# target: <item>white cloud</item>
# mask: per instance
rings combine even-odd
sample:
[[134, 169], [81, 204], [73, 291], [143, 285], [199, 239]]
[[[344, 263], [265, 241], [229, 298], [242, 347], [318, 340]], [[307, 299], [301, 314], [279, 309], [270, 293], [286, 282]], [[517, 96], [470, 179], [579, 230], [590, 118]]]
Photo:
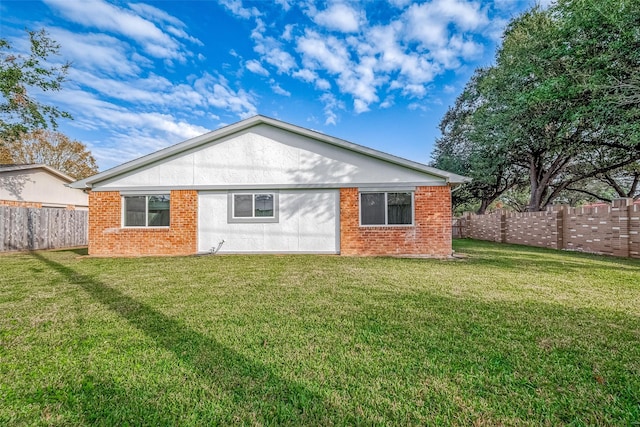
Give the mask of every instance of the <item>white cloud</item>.
[[64, 29], [55, 27], [49, 29], [52, 38], [61, 45], [61, 55], [73, 64], [72, 69], [79, 69], [90, 70], [97, 75], [130, 76], [139, 74], [142, 66], [148, 65], [148, 60], [142, 57], [131, 54], [130, 45], [114, 37], [104, 34], [90, 34], [73, 33]]
[[[202, 53], [188, 51], [187, 46], [200, 45], [201, 41], [190, 35], [184, 22], [157, 7], [142, 3], [129, 4], [104, 0], [44, 0], [58, 14], [86, 27], [85, 33], [52, 28], [52, 37], [62, 45], [63, 58], [73, 61], [69, 84], [74, 93], [87, 92], [74, 108], [69, 108], [76, 118], [75, 125], [88, 129], [110, 128], [110, 135], [136, 135], [123, 140], [133, 141], [137, 138], [145, 149], [156, 141], [164, 141], [204, 129], [190, 123], [195, 120], [233, 121], [233, 117], [245, 118], [257, 113], [260, 92], [247, 85], [247, 81], [265, 85], [265, 91], [288, 97], [293, 94], [284, 88], [292, 77], [318, 91], [326, 124], [337, 124], [342, 113], [348, 110], [357, 114], [377, 108], [389, 108], [409, 101], [408, 109], [425, 110], [424, 102], [433, 102], [429, 95], [435, 78], [449, 70], [458, 70], [483, 56], [485, 43], [495, 37], [505, 24], [504, 16], [509, 12], [497, 12], [492, 5], [486, 6], [479, 0], [426, 0], [419, 3], [408, 0], [389, 0], [379, 3], [330, 0], [325, 2], [305, 1], [276, 0], [277, 6], [253, 8], [252, 3], [240, 0], [217, 0], [230, 14], [242, 21], [240, 26], [253, 25], [251, 36], [255, 59], [245, 60], [246, 50], [229, 50], [238, 69], [227, 63], [219, 67], [221, 74], [189, 69], [190, 76], [173, 81], [182, 72], [181, 63], [202, 68], [206, 59]], [[176, 71], [166, 79], [153, 73], [159, 58]], [[244, 80], [249, 76], [245, 70], [267, 78]], [[305, 14], [294, 22], [285, 20], [300, 12]]]
[[380, 108], [382, 108], [384, 109], [392, 107], [394, 104], [394, 98], [393, 96], [389, 96], [380, 104]]
[[283, 10], [288, 11], [291, 7], [289, 0], [275, 0], [275, 3], [280, 5], [283, 9]]
[[296, 25], [294, 24], [288, 24], [283, 28], [285, 28], [283, 33], [281, 37], [282, 37], [283, 40], [287, 41], [291, 41], [292, 39], [292, 32]]
[[232, 112], [242, 119], [250, 117], [257, 114], [257, 109], [255, 103], [255, 97], [250, 93], [243, 89], [235, 90], [230, 87], [228, 82], [224, 77], [220, 76], [216, 77], [206, 73], [202, 77], [195, 81], [193, 86], [198, 93], [204, 96], [206, 101], [206, 105], [221, 109], [227, 112]]
[[328, 80], [324, 79], [317, 79], [315, 83], [316, 87], [317, 88], [321, 90], [326, 90], [324, 91], [331, 89], [331, 84]]
[[318, 77], [317, 73], [311, 70], [307, 69], [301, 69], [292, 73], [292, 76], [296, 78], [304, 81], [310, 83], [315, 81]]
[[129, 3], [128, 5], [130, 9], [137, 12], [138, 14], [146, 16], [146, 18], [153, 20], [167, 23], [172, 25], [176, 27], [184, 28], [186, 26], [182, 21], [175, 17], [162, 10], [150, 5], [142, 3]]
[[259, 61], [255, 60], [248, 60], [245, 65], [248, 70], [256, 74], [264, 76], [269, 76], [269, 72], [261, 65]]
[[489, 21], [486, 10], [481, 9], [480, 3], [461, 0], [435, 0], [429, 3], [414, 4], [405, 12], [403, 18], [406, 22], [408, 40], [420, 41], [426, 48], [440, 47], [446, 45], [450, 36], [450, 28], [454, 27], [461, 31], [467, 31], [476, 30], [487, 25]]
[[284, 89], [273, 79], [272, 80], [271, 78], [270, 83], [272, 89], [276, 94], [288, 97], [292, 96], [290, 92]]
[[325, 93], [320, 97], [320, 101], [324, 104], [325, 124], [328, 125], [336, 125], [338, 121], [338, 116], [336, 110], [345, 110], [344, 103], [336, 98], [333, 94], [329, 93]]
[[349, 5], [344, 3], [334, 3], [324, 10], [314, 15], [313, 20], [318, 24], [332, 30], [335, 30], [347, 33], [353, 32], [357, 32], [366, 20], [364, 13], [355, 9]]
[[254, 51], [261, 55], [262, 59], [266, 62], [276, 67], [279, 73], [287, 73], [291, 70], [297, 67], [296, 61], [292, 55], [284, 50], [282, 43], [277, 40], [273, 37], [265, 37], [263, 33], [267, 30], [264, 24], [260, 19], [256, 19], [256, 26], [251, 35], [252, 38], [255, 42]]
[[314, 31], [307, 31], [305, 36], [298, 38], [297, 43], [297, 50], [302, 54], [303, 62], [308, 68], [321, 68], [333, 74], [340, 74], [349, 68], [350, 62], [349, 54], [343, 43], [334, 36], [325, 37]]
[[271, 48], [265, 46], [265, 50], [257, 50], [257, 52], [262, 54], [264, 59], [270, 64], [276, 67], [277, 70], [282, 73], [286, 73], [297, 66], [296, 62], [293, 56], [276, 45], [275, 40], [269, 39], [267, 44], [271, 44]]
[[248, 19], [253, 17], [257, 17], [261, 15], [259, 11], [255, 8], [245, 8], [242, 4], [242, 0], [218, 0], [219, 3], [226, 8], [236, 16], [244, 19]]
[[86, 129], [108, 129], [113, 133], [123, 132], [129, 134], [142, 129], [151, 134], [164, 135], [159, 141], [164, 147], [171, 141], [190, 138], [206, 132], [206, 128], [177, 119], [172, 115], [151, 111], [136, 111], [108, 102], [86, 91], [78, 90], [66, 90], [65, 94], [57, 93], [50, 95], [62, 105], [77, 105], [77, 117], [73, 124]]
[[[412, 0], [388, 0], [389, 3], [393, 6], [397, 8], [403, 8], [408, 5], [411, 1]], [[506, 0], [509, 1], [511, 0]]]
[[164, 29], [169, 33], [179, 38], [187, 40], [200, 46], [205, 45], [199, 40], [186, 33], [185, 28], [186, 28], [186, 24], [177, 18], [160, 9], [153, 6], [142, 3], [129, 3], [128, 5], [130, 9], [145, 17], [145, 18], [165, 25]]
[[124, 9], [100, 0], [71, 1], [63, 0], [44, 0], [50, 7], [56, 10], [68, 19], [87, 27], [91, 27], [128, 37], [140, 44], [149, 55], [162, 59], [184, 61], [189, 54], [182, 44], [159, 28], [152, 22], [136, 14], [131, 10]]

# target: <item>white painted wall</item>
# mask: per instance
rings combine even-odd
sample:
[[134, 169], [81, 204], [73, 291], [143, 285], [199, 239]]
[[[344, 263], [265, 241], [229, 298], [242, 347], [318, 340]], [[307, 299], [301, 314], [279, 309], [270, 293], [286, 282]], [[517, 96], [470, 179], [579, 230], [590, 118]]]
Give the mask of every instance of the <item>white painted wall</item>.
[[266, 252], [292, 253], [297, 252], [324, 253], [339, 253], [339, 190], [280, 190], [279, 195], [279, 223], [227, 223], [228, 196], [227, 192], [200, 192], [198, 203], [198, 252], [205, 252], [214, 247], [224, 238], [225, 242], [221, 248], [219, 253]]
[[419, 182], [425, 185], [437, 185], [445, 182], [442, 178], [416, 171], [296, 134], [262, 124], [226, 138], [191, 150], [129, 174], [99, 183], [94, 188], [100, 190], [125, 190], [129, 188], [154, 187], [220, 187], [238, 185], [287, 185], [312, 185], [325, 184], [329, 187], [340, 187], [340, 184], [362, 185], [415, 183]]
[[88, 207], [88, 195], [81, 190], [77, 189], [73, 189], [65, 186], [68, 182], [55, 175], [54, 175], [43, 169], [26, 169], [24, 170], [7, 171], [0, 173], [0, 200], [7, 200], [29, 202], [39, 202], [43, 204], [43, 207], [65, 207], [68, 205], [74, 205], [78, 207]]

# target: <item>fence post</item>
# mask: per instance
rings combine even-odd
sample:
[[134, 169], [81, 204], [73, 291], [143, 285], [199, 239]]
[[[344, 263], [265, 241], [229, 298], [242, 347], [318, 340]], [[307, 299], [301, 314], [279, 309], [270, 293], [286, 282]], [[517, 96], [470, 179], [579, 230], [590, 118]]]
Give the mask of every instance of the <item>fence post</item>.
[[633, 258], [640, 258], [640, 204], [634, 203], [628, 206], [629, 222], [629, 256]]
[[564, 243], [564, 212], [565, 210], [563, 205], [553, 205], [547, 207], [547, 213], [552, 214], [552, 219], [555, 223], [554, 231], [551, 232], [555, 237], [553, 241], [551, 246], [555, 249], [563, 249]]
[[633, 199], [627, 198], [613, 199], [611, 211], [612, 229], [612, 252], [614, 256], [623, 257], [629, 257], [629, 249], [630, 243], [629, 239], [630, 223], [629, 206], [633, 205]]

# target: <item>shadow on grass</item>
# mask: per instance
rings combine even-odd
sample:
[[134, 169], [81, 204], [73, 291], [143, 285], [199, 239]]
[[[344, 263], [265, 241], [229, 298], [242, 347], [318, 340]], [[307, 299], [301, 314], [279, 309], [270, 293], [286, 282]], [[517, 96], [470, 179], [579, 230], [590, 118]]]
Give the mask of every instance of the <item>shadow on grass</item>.
[[[38, 253], [33, 253], [34, 257], [66, 277], [71, 283], [79, 285], [96, 300], [143, 332], [160, 346], [168, 350], [184, 363], [200, 378], [226, 393], [226, 397], [233, 402], [232, 410], [236, 409], [251, 419], [243, 419], [241, 414], [226, 413], [218, 414], [208, 423], [295, 424], [309, 424], [328, 425], [337, 419], [346, 424], [371, 424], [360, 415], [351, 414], [331, 404], [320, 394], [300, 384], [281, 378], [268, 367], [241, 354], [191, 329], [177, 320], [173, 319], [87, 275], [79, 273], [71, 268], [49, 259]], [[89, 413], [95, 406], [118, 409], [109, 415], [138, 414], [141, 418], [154, 414], [149, 424], [175, 424], [179, 419], [175, 414], [158, 412], [163, 408], [146, 408], [144, 403], [131, 398], [129, 393], [121, 395], [115, 387], [104, 382], [91, 381], [91, 387], [80, 394], [79, 398], [84, 397], [85, 419], [95, 420], [95, 414]], [[113, 419], [109, 421], [119, 424], [130, 422], [134, 424], [148, 424], [149, 420]], [[99, 403], [106, 395], [113, 395], [112, 401]], [[194, 414], [181, 414], [189, 418]]]
[[56, 252], [68, 252], [73, 253], [78, 256], [87, 256], [88, 254], [88, 247], [84, 246], [86, 247], [69, 248], [57, 249], [51, 251]]
[[[458, 253], [468, 255], [468, 260], [478, 262], [487, 265], [493, 265], [498, 267], [519, 270], [524, 266], [531, 268], [540, 268], [552, 271], [578, 271], [590, 268], [605, 271], [609, 270], [616, 271], [624, 270], [635, 273], [640, 273], [640, 259], [623, 258], [577, 251], [557, 250], [530, 246], [499, 243], [469, 239], [457, 239], [454, 243], [454, 248]], [[490, 256], [493, 251], [497, 256]], [[476, 255], [481, 250], [481, 256]]]

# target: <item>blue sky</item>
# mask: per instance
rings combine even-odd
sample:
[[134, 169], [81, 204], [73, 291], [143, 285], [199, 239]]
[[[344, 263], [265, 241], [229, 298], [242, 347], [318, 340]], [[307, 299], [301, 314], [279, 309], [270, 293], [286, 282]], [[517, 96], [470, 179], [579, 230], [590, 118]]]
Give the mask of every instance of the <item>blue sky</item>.
[[32, 1], [3, 0], [0, 4], [1, 37], [9, 39], [16, 50], [28, 49], [25, 27], [34, 31], [44, 27], [61, 46], [59, 60], [73, 63], [61, 92], [35, 94], [39, 98], [73, 114], [74, 120], [61, 123], [60, 131], [88, 145], [102, 170], [256, 114], [262, 114], [415, 161], [428, 163], [438, 131], [438, 123], [476, 67], [491, 64], [501, 33], [508, 21], [534, 4], [528, 0], [494, 0], [490, 1], [434, 0], [415, 2], [403, 0], [340, 1], [247, 0], [154, 1], [54, 0]]

